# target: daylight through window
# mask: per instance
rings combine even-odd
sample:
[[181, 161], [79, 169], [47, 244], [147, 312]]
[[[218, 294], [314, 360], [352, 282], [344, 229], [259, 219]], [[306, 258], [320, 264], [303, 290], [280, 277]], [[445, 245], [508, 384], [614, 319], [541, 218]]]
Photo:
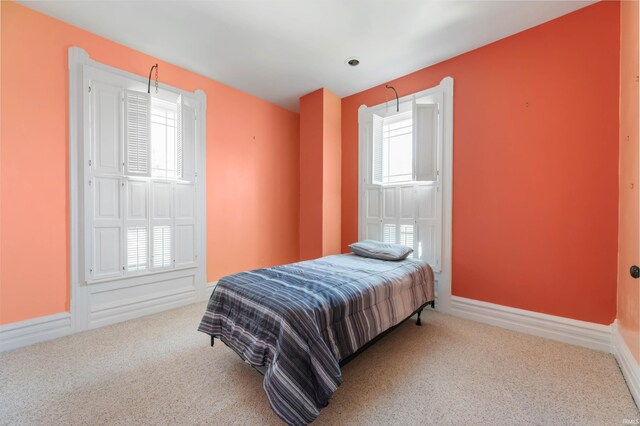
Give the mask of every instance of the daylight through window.
[[384, 118], [382, 122], [382, 183], [393, 183], [408, 182], [413, 180], [413, 144], [412, 117], [411, 112]]
[[176, 178], [178, 169], [177, 160], [177, 104], [171, 103], [154, 98], [152, 99], [151, 118], [151, 148], [152, 176], [157, 177]]

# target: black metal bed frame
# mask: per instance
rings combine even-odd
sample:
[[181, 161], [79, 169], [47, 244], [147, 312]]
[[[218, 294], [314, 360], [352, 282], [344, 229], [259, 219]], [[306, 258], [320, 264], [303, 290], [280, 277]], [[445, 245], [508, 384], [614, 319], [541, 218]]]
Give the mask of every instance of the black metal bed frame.
[[[339, 362], [340, 367], [343, 367], [353, 360], [367, 349], [396, 328], [408, 320], [417, 313], [416, 326], [422, 326], [420, 317], [423, 310], [429, 305], [435, 310], [435, 300], [432, 300], [425, 303], [418, 308], [402, 321], [382, 332], [364, 345], [355, 352]], [[254, 366], [248, 363], [247, 364], [264, 376], [265, 372], [265, 366]], [[220, 339], [224, 344], [232, 349], [237, 353], [235, 350], [222, 339]], [[211, 346], [214, 347], [214, 337], [211, 335]], [[240, 354], [238, 352], [239, 357], [244, 360]]]

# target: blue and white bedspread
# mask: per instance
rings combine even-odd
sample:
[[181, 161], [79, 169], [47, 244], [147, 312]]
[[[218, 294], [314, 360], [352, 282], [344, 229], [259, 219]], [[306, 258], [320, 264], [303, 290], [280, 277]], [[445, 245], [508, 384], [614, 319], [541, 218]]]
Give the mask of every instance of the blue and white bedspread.
[[347, 254], [329, 256], [314, 260], [239, 273], [222, 278], [215, 288], [199, 327], [200, 331], [222, 340], [251, 365], [266, 367], [263, 386], [272, 409], [283, 421], [294, 425], [311, 423], [319, 414], [341, 383], [342, 379], [339, 362], [355, 352], [382, 332], [399, 323], [425, 303], [434, 300], [434, 279], [432, 270], [426, 263], [411, 259], [399, 261], [385, 261]]

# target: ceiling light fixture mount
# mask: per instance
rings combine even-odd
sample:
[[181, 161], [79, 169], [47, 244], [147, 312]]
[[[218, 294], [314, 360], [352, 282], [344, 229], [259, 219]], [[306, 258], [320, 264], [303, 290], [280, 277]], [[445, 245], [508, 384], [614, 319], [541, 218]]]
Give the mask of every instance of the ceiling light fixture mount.
[[359, 65], [360, 61], [358, 58], [354, 57], [349, 57], [351, 58], [347, 58], [345, 61], [346, 64], [352, 67], [355, 67]]

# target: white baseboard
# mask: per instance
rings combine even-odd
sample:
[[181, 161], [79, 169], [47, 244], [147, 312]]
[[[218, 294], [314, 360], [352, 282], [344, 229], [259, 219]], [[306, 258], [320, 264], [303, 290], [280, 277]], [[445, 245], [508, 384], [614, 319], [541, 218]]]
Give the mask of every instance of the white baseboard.
[[636, 405], [640, 408], [640, 366], [634, 357], [620, 334], [616, 323], [609, 326], [565, 318], [484, 302], [455, 296], [451, 298], [451, 314], [468, 319], [558, 341], [614, 354]]
[[71, 313], [67, 312], [59, 313], [0, 326], [0, 352], [7, 351], [64, 336], [72, 333]]
[[633, 356], [631, 352], [619, 331], [617, 321], [612, 327], [612, 345], [613, 351], [631, 393], [638, 407], [640, 408], [640, 366]]
[[[209, 299], [217, 283], [216, 281], [207, 284], [202, 298], [197, 298], [194, 290], [169, 294], [161, 293], [150, 294], [143, 298], [133, 298], [117, 304], [109, 303], [103, 303], [90, 313], [91, 317], [87, 329], [108, 325], [127, 320], [176, 308], [201, 301], [205, 301]], [[70, 312], [64, 312], [0, 326], [0, 352], [7, 351], [43, 342], [82, 331], [82, 329], [74, 330]]]
[[494, 304], [455, 296], [451, 297], [451, 314], [468, 319], [528, 334], [611, 353], [611, 326], [581, 321]]

